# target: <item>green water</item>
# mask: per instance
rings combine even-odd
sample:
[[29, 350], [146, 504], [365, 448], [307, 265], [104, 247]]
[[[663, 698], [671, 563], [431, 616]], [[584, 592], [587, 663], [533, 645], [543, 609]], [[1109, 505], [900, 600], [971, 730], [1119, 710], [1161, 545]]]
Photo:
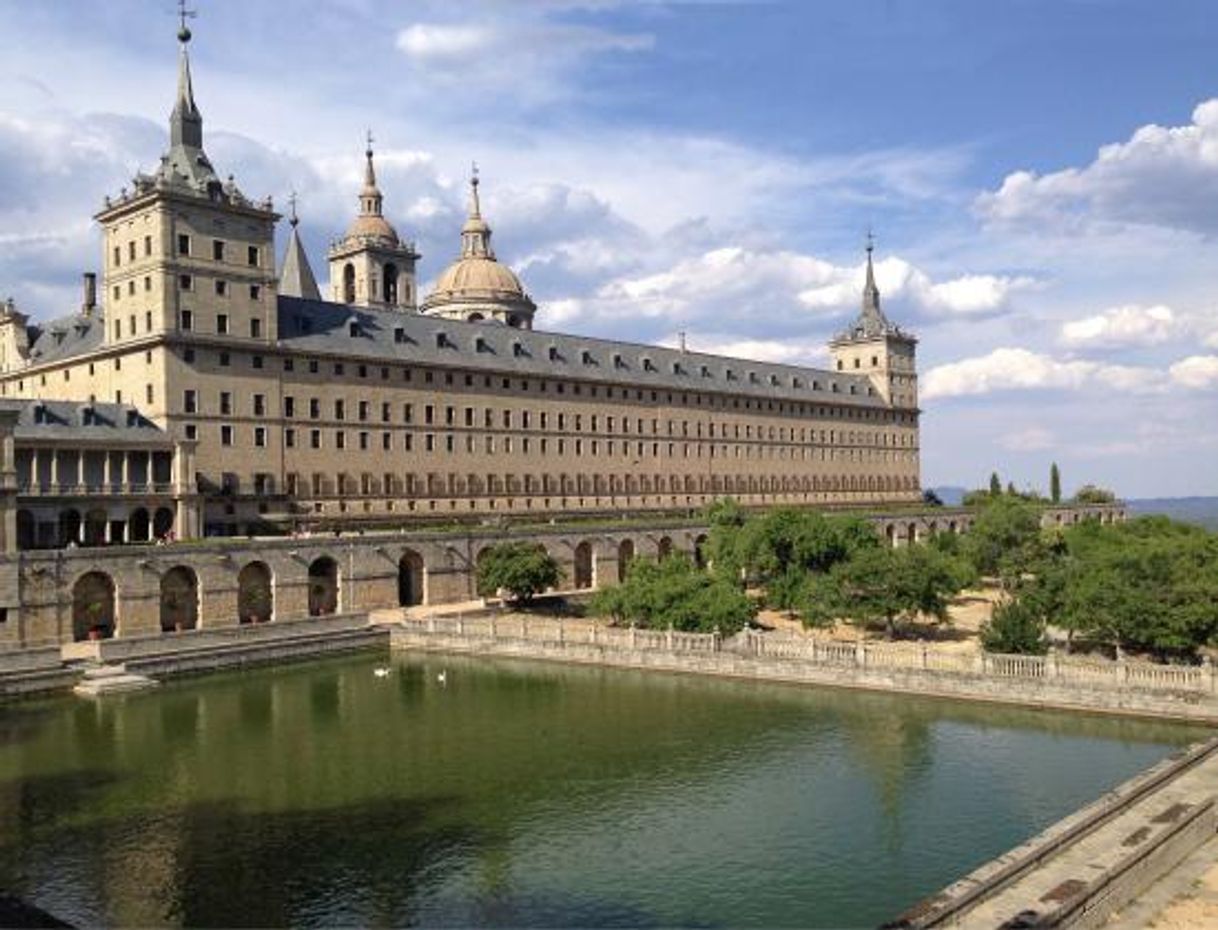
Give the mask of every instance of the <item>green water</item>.
[[[95, 703], [72, 698], [0, 706], [0, 890], [8, 890], [78, 925], [367, 926], [873, 926], [1200, 735], [1184, 727], [906, 698], [519, 662], [367, 653], [356, 657], [175, 682], [153, 692]], [[377, 678], [373, 669], [387, 662], [393, 673]]]

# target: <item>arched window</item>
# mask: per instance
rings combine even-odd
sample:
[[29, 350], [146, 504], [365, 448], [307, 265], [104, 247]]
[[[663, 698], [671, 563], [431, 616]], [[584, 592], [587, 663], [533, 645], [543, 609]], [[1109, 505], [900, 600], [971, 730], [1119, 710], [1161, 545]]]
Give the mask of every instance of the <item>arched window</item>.
[[398, 302], [398, 269], [395, 264], [389, 263], [384, 267], [383, 274], [383, 286], [382, 290], [385, 302], [395, 306]]
[[337, 611], [339, 596], [339, 573], [336, 561], [328, 556], [323, 556], [314, 560], [310, 565], [308, 571], [308, 611], [310, 616], [332, 615]]
[[198, 624], [199, 606], [199, 590], [197, 576], [193, 570], [184, 566], [178, 566], [166, 573], [161, 580], [160, 624], [162, 632], [171, 632], [195, 629]]
[[268, 622], [273, 619], [274, 609], [274, 598], [271, 572], [267, 565], [260, 561], [247, 563], [238, 574], [238, 608], [239, 622], [243, 624]]
[[73, 635], [76, 641], [92, 638], [108, 638], [114, 635], [116, 624], [116, 609], [115, 586], [110, 576], [104, 573], [93, 571], [82, 576], [73, 587], [72, 615]]
[[355, 302], [355, 269], [352, 263], [347, 263], [343, 269], [343, 301], [349, 304]]

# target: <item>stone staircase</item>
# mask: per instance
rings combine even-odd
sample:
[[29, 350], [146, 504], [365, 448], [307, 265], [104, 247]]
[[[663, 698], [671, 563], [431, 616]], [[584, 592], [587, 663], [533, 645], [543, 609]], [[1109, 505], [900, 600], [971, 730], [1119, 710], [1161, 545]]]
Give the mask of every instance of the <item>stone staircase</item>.
[[156, 687], [159, 683], [154, 679], [128, 671], [123, 664], [115, 665], [91, 665], [85, 668], [82, 679], [74, 686], [73, 691], [76, 695], [84, 697], [98, 697], [111, 694], [133, 692]]

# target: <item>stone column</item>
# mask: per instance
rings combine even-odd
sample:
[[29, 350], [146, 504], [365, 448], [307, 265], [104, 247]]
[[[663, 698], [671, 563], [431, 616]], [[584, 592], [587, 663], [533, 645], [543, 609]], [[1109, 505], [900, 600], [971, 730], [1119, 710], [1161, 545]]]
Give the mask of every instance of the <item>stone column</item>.
[[120, 470], [120, 483], [123, 492], [130, 492], [130, 454], [129, 450], [124, 450], [122, 454]]
[[30, 489], [31, 493], [39, 493], [41, 488], [40, 473], [40, 457], [38, 447], [31, 448], [30, 483]]
[[103, 490], [108, 494], [112, 489], [112, 457], [109, 450], [103, 450]]
[[11, 554], [17, 552], [17, 529], [16, 524], [17, 502], [17, 480], [15, 456], [15, 445], [13, 432], [18, 420], [19, 414], [17, 410], [0, 410], [0, 553]]
[[76, 484], [79, 488], [83, 488], [85, 484], [85, 454], [83, 448], [77, 451], [77, 461]]
[[59, 489], [59, 457], [57, 451], [53, 448], [49, 450], [50, 458], [50, 486], [53, 493], [58, 493]]

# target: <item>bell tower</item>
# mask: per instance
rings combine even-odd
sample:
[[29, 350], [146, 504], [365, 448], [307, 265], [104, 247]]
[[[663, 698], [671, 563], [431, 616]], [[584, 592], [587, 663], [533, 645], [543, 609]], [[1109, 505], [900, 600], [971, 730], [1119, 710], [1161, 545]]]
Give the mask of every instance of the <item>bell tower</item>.
[[880, 293], [875, 281], [872, 258], [874, 242], [869, 232], [866, 250], [865, 281], [860, 312], [850, 327], [831, 341], [829, 346], [835, 369], [843, 373], [867, 374], [876, 390], [892, 407], [913, 410], [918, 407], [916, 360], [917, 339], [889, 321], [881, 310]]
[[415, 266], [419, 256], [411, 243], [402, 240], [383, 214], [383, 196], [377, 185], [372, 144], [372, 134], [368, 132], [364, 183], [359, 196], [360, 209], [343, 238], [334, 242], [329, 251], [330, 283], [333, 301], [377, 309], [413, 312], [417, 306]]

